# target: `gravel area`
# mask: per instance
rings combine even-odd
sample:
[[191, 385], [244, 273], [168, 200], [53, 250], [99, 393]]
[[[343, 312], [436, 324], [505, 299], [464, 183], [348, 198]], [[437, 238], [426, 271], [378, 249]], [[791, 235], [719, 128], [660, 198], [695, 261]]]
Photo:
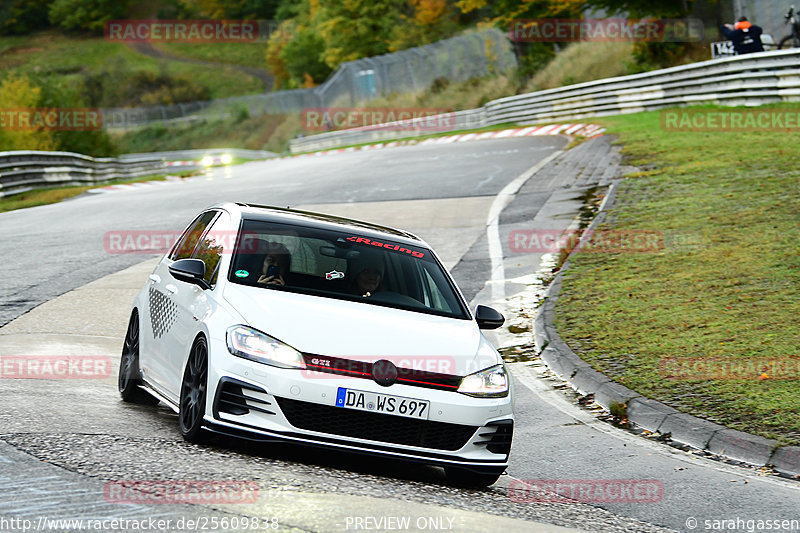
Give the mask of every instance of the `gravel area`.
[[[601, 532], [660, 532], [669, 530], [618, 516], [587, 504], [517, 503], [510, 500], [506, 489], [497, 486], [484, 490], [467, 490], [447, 486], [441, 470], [426, 466], [313, 449], [298, 449], [285, 445], [254, 445], [243, 441], [225, 442], [213, 437], [208, 445], [198, 446], [179, 440], [132, 438], [108, 435], [15, 433], [0, 436], [2, 440], [39, 459], [77, 473], [107, 481], [134, 480], [223, 480], [256, 481], [260, 486], [259, 499], [266, 499], [293, 492], [334, 493], [430, 504]], [[498, 484], [508, 479], [504, 476]]]

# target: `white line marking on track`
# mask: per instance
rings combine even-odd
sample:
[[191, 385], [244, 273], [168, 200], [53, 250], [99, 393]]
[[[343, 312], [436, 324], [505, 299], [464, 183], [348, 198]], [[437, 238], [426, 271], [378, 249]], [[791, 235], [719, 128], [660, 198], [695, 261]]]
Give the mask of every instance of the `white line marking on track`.
[[499, 235], [499, 217], [502, 211], [510, 202], [512, 198], [526, 181], [548, 163], [563, 153], [563, 150], [557, 150], [530, 168], [503, 188], [493, 201], [487, 217], [487, 234], [491, 267], [491, 273], [490, 280], [492, 301], [496, 303], [505, 299], [505, 276], [502, 247]]

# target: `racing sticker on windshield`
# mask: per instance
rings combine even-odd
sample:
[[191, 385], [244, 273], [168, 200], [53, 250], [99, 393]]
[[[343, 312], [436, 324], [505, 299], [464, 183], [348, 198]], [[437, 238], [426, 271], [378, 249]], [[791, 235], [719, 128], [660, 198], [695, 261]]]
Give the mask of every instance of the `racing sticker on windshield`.
[[329, 280], [334, 280], [339, 279], [344, 277], [346, 275], [342, 272], [338, 272], [340, 271], [333, 270], [333, 271], [326, 273], [326, 279]]
[[352, 236], [345, 239], [351, 242], [379, 247], [394, 251], [401, 253], [406, 253], [418, 258], [424, 257], [424, 252], [413, 250], [394, 244], [381, 242], [367, 238]]

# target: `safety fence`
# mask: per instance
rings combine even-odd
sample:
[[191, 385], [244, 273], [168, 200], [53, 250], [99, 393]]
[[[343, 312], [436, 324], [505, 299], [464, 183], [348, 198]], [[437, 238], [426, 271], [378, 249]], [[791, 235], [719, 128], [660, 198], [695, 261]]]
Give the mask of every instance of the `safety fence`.
[[[789, 49], [716, 59], [638, 74], [600, 80], [498, 99], [487, 103], [483, 108], [459, 112], [465, 117], [474, 117], [469, 122], [474, 128], [507, 123], [526, 124], [579, 120], [587, 118], [638, 112], [668, 107], [707, 103], [734, 106], [755, 106], [770, 103], [800, 101], [800, 49]], [[410, 127], [403, 129], [392, 123], [375, 125], [357, 130], [344, 130], [302, 137], [291, 141], [291, 152], [302, 152], [390, 139], [430, 135], [430, 129]], [[468, 129], [464, 122], [446, 130]]]
[[517, 67], [516, 57], [507, 35], [496, 29], [488, 29], [397, 52], [343, 63], [325, 82], [315, 88], [288, 90], [205, 101], [133, 108], [108, 108], [103, 110], [103, 125], [109, 129], [128, 129], [155, 123], [175, 123], [234, 116], [245, 112], [250, 116], [300, 112], [304, 109], [338, 106], [351, 106], [390, 94], [420, 91], [430, 87], [436, 79], [458, 82], [478, 77], [510, 72]]

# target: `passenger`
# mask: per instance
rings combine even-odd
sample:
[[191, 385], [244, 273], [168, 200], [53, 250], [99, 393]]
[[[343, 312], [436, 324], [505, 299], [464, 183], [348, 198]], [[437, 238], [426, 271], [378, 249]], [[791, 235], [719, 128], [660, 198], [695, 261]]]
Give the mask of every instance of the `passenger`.
[[285, 278], [289, 271], [289, 267], [291, 262], [291, 256], [288, 249], [282, 243], [270, 242], [267, 245], [267, 253], [263, 261], [261, 271], [261, 275], [257, 281], [260, 284], [278, 285], [285, 286]]

